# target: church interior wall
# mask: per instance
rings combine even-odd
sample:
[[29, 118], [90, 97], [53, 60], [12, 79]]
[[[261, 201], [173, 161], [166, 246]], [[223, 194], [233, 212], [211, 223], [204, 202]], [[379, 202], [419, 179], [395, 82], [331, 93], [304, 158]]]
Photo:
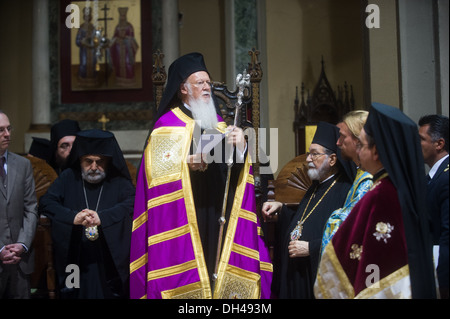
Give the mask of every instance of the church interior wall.
[[341, 1], [325, 0], [304, 0], [300, 1], [288, 0], [266, 1], [267, 25], [267, 67], [269, 111], [269, 123], [270, 127], [278, 128], [279, 140], [284, 142], [279, 144], [278, 169], [282, 167], [295, 156], [295, 138], [293, 130], [294, 106], [296, 87], [300, 89], [303, 81], [311, 94], [320, 75], [322, 56], [325, 63], [325, 70], [330, 83], [336, 90], [338, 85], [343, 86], [345, 82], [353, 86], [356, 107], [362, 109], [366, 108], [363, 104], [363, 45], [360, 6], [360, 0], [345, 0]]
[[219, 81], [225, 81], [226, 77], [225, 70], [224, 27], [224, 22], [223, 1], [215, 0], [184, 0], [179, 2], [179, 11], [182, 16], [180, 23], [180, 56], [192, 52], [200, 52], [204, 55], [207, 66], [212, 78]]
[[395, 1], [385, 0], [379, 0], [375, 2], [379, 6], [383, 13], [380, 17], [380, 28], [367, 29], [368, 34], [370, 65], [369, 69], [370, 75], [370, 88], [371, 100], [390, 105], [400, 106], [400, 79], [398, 59], [398, 38], [397, 11]]
[[31, 88], [32, 84], [31, 75], [32, 55], [31, 57], [32, 45], [32, 13], [31, 6], [32, 0], [28, 1], [0, 1], [0, 37], [2, 41], [0, 53], [0, 109], [8, 115], [13, 126], [13, 141], [10, 146], [11, 151], [21, 153], [24, 151], [24, 147], [23, 136], [30, 126], [32, 110]]
[[[263, 9], [264, 34], [257, 34], [264, 44], [259, 49], [264, 75], [261, 96], [265, 98], [264, 121], [269, 128], [278, 128], [279, 144], [278, 157], [278, 170], [294, 156], [294, 133], [292, 127], [296, 87], [301, 87], [302, 81], [311, 93], [320, 74], [322, 56], [328, 79], [333, 87], [341, 86], [346, 82], [353, 87], [356, 108], [366, 108], [371, 100], [401, 107], [402, 81], [402, 71], [400, 66], [398, 8], [394, 0], [374, 0], [369, 2], [379, 4], [381, 13], [381, 29], [365, 29], [364, 20], [367, 15], [363, 8], [368, 2], [356, 0], [256, 0], [264, 4]], [[8, 114], [14, 126], [14, 141], [9, 148], [14, 152], [23, 153], [27, 151], [23, 138], [28, 131], [32, 120], [32, 93], [31, 68], [33, 60], [31, 52], [32, 26], [32, 0], [0, 1], [0, 35], [4, 43], [0, 52], [0, 108]], [[229, 76], [226, 61], [227, 43], [225, 34], [226, 28], [225, 0], [179, 0], [180, 24], [179, 55], [193, 51], [203, 52], [212, 77], [216, 80], [226, 80]], [[60, 103], [59, 89], [58, 48], [58, 0], [49, 0], [51, 75], [51, 124], [58, 120], [58, 114], [63, 111], [80, 112], [88, 110], [101, 112], [111, 110], [140, 110], [154, 107], [151, 102], [131, 103], [96, 103], [64, 105]], [[146, 123], [125, 122], [113, 124], [117, 130], [146, 129]], [[158, 20], [153, 15], [153, 51], [162, 40], [156, 25]], [[443, 79], [448, 78], [448, 41], [445, 49], [439, 52], [444, 58], [440, 65], [447, 65], [447, 71], [438, 75]], [[448, 80], [441, 89], [444, 99], [442, 113], [448, 115]], [[448, 39], [448, 15], [444, 15], [447, 35], [437, 38]], [[154, 6], [154, 12], [160, 13], [160, 8]], [[94, 122], [90, 125], [100, 128], [99, 124]], [[415, 114], [421, 113], [415, 109]]]

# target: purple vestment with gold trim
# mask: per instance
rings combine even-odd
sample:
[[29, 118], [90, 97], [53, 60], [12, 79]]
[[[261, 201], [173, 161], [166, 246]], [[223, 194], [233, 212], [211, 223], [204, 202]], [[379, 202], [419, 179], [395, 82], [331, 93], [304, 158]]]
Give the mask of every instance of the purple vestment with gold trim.
[[[240, 174], [222, 248], [217, 275], [213, 292], [209, 278], [198, 228], [195, 205], [192, 193], [189, 167], [185, 160], [189, 151], [195, 124], [194, 120], [182, 112], [178, 107], [165, 114], [156, 122], [143, 156], [137, 180], [130, 259], [130, 297], [134, 299], [187, 298], [269, 298], [272, 275], [272, 267], [268, 249], [263, 239], [258, 217], [255, 212], [256, 204], [254, 185], [253, 170], [248, 156]], [[223, 130], [226, 126], [221, 118], [218, 128]]]

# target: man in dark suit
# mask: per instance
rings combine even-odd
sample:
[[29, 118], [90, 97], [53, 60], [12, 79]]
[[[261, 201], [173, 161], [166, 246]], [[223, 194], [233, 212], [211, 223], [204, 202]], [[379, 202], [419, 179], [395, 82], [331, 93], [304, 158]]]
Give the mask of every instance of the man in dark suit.
[[432, 225], [433, 245], [438, 246], [439, 254], [437, 262], [437, 274], [441, 298], [449, 298], [449, 139], [449, 118], [441, 115], [428, 115], [423, 117], [419, 121], [419, 133], [421, 140], [421, 145], [425, 163], [430, 167], [430, 171], [427, 177], [428, 181], [427, 192], [427, 205], [429, 209], [430, 218]]
[[34, 237], [38, 219], [37, 204], [33, 174], [31, 163], [25, 158], [7, 150], [11, 140], [11, 126], [7, 115], [0, 111], [0, 298], [30, 298], [30, 285], [29, 276], [32, 272], [34, 267], [34, 255], [31, 245]]

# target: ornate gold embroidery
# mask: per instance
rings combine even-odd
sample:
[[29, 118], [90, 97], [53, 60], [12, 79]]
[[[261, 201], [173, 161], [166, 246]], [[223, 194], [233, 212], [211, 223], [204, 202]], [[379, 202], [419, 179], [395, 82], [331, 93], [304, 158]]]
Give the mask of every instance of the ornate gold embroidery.
[[181, 171], [182, 159], [182, 152], [184, 139], [184, 135], [170, 134], [167, 135], [163, 134], [157, 134], [152, 137], [152, 149], [151, 153], [153, 166], [152, 167], [151, 176], [155, 179], [161, 177], [178, 173]]
[[391, 237], [391, 235], [390, 233], [394, 230], [394, 226], [390, 225], [389, 223], [379, 222], [376, 225], [376, 232], [372, 234], [376, 237], [376, 238], [378, 241], [382, 240], [386, 243], [387, 243], [387, 239]]
[[356, 259], [360, 261], [363, 250], [363, 246], [361, 245], [360, 247], [358, 244], [354, 244], [351, 246], [352, 252], [350, 252], [350, 259]]
[[253, 281], [253, 280], [238, 276], [227, 271], [224, 275], [223, 287], [220, 293], [219, 298], [224, 299], [249, 299], [253, 298], [253, 294], [257, 286], [257, 282]]
[[162, 298], [165, 299], [204, 299], [203, 289], [201, 283], [202, 282], [197, 282], [184, 286], [178, 287], [174, 289], [163, 291], [161, 293]]

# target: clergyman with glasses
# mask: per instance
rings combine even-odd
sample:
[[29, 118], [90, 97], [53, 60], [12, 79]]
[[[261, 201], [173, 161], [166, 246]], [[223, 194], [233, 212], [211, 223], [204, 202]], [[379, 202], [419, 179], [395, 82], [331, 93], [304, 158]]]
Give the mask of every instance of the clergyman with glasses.
[[334, 125], [320, 121], [307, 154], [308, 175], [313, 182], [302, 199], [297, 210], [293, 210], [279, 202], [267, 202], [263, 204], [262, 210], [266, 220], [276, 219], [279, 236], [275, 247], [274, 270], [272, 293], [281, 298], [294, 298], [299, 299], [314, 298], [313, 289], [320, 253], [323, 231], [326, 223], [331, 213], [343, 205], [354, 178], [354, 167], [352, 163], [343, 159], [336, 144], [339, 137], [339, 129]]
[[[272, 269], [268, 249], [265, 245], [256, 212], [253, 171], [242, 129], [236, 126], [227, 126], [215, 101], [208, 71], [201, 53], [189, 53], [175, 60], [169, 68], [167, 84], [159, 106], [154, 125], [145, 148], [137, 180], [132, 241], [131, 245], [130, 288], [131, 298], [159, 299], [164, 298], [269, 298]], [[222, 134], [227, 133], [227, 138], [219, 139], [220, 143], [210, 151], [197, 151], [200, 135], [194, 131], [216, 130]], [[216, 155], [229, 146], [235, 150], [234, 166], [229, 170], [225, 161]], [[208, 157], [214, 152], [214, 161], [204, 160], [204, 156]]]

